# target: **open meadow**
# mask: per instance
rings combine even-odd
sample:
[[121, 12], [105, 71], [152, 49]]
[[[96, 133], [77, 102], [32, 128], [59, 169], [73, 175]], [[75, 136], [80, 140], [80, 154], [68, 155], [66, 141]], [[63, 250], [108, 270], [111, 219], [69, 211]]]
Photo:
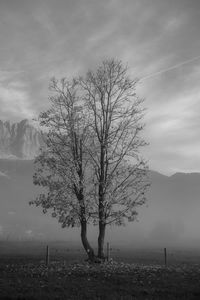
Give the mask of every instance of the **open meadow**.
[[42, 242], [11, 242], [5, 241], [0, 243], [0, 299], [103, 299], [175, 299], [200, 299], [200, 253], [196, 250], [187, 250], [169, 249], [167, 253], [167, 265], [164, 264], [164, 258], [163, 249], [123, 249], [115, 247], [111, 248], [111, 260], [105, 263], [92, 265], [85, 261], [86, 256], [83, 251], [79, 246], [61, 242], [49, 242], [50, 256], [50, 261], [48, 267], [45, 260], [46, 250], [46, 243]]

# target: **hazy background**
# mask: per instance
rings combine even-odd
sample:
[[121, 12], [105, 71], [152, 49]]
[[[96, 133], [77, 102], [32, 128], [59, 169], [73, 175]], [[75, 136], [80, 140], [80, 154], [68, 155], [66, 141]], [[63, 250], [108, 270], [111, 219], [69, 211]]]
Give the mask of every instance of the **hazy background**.
[[[147, 195], [148, 200], [145, 206], [139, 209], [138, 221], [129, 224], [125, 227], [107, 226], [106, 240], [112, 244], [122, 247], [173, 247], [186, 247], [193, 248], [200, 247], [200, 240], [199, 231], [200, 223], [199, 218], [200, 204], [199, 200], [200, 188], [200, 173], [187, 174], [179, 173], [169, 177], [158, 173], [154, 171], [150, 171], [149, 175], [152, 185]], [[0, 159], [0, 169], [2, 172], [0, 175], [1, 207], [0, 214], [0, 240], [63, 240], [67, 241], [80, 242], [80, 229], [62, 228], [59, 223], [49, 215], [43, 215], [41, 208], [31, 207], [28, 203], [40, 190], [32, 184], [33, 162], [26, 160], [4, 160]], [[97, 241], [97, 232], [98, 228], [89, 228], [89, 238], [96, 247]]]

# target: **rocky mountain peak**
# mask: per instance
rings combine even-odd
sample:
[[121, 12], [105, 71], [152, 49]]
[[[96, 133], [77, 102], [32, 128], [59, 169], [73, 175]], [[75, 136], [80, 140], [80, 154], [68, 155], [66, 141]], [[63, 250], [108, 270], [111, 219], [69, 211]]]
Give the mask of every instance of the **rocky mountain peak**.
[[42, 145], [42, 138], [40, 133], [36, 127], [27, 119], [25, 119], [17, 123], [12, 123], [8, 121], [4, 122], [0, 120], [0, 158], [11, 158], [28, 159], [32, 159], [38, 154], [39, 150]]

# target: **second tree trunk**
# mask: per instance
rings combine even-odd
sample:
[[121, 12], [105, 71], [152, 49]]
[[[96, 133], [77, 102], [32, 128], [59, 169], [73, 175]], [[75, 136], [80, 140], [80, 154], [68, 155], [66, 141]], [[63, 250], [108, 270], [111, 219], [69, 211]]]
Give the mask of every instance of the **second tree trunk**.
[[94, 261], [95, 256], [94, 253], [94, 252], [88, 241], [87, 236], [87, 224], [86, 220], [82, 220], [81, 223], [81, 240], [84, 248], [87, 254], [90, 261]]
[[105, 233], [106, 225], [100, 221], [99, 222], [99, 229], [98, 244], [98, 256], [100, 259], [104, 259], [105, 258], [104, 251], [104, 245]]

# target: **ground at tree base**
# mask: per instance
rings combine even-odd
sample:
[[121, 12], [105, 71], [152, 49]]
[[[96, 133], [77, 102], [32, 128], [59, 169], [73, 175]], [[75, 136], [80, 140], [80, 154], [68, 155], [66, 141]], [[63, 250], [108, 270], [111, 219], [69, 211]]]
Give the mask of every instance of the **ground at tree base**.
[[131, 264], [121, 263], [112, 261], [108, 263], [96, 264], [91, 264], [84, 262], [77, 263], [69, 265], [62, 262], [51, 262], [48, 267], [42, 262], [37, 262], [33, 263], [27, 262], [15, 262], [12, 260], [9, 264], [8, 261], [0, 262], [0, 299], [36, 300], [45, 299], [79, 299], [83, 300], [92, 299], [104, 300], [141, 299], [200, 299], [200, 264], [190, 265], [177, 265], [170, 266]]

